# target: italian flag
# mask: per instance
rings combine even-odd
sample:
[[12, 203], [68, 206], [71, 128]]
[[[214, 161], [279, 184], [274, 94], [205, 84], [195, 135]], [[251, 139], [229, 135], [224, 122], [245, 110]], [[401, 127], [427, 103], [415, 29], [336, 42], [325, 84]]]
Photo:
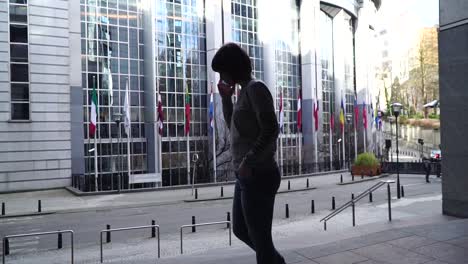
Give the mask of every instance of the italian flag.
[[96, 88], [94, 87], [93, 86], [91, 101], [91, 111], [90, 116], [89, 135], [90, 137], [94, 137], [95, 135], [97, 120], [98, 108], [98, 104]]

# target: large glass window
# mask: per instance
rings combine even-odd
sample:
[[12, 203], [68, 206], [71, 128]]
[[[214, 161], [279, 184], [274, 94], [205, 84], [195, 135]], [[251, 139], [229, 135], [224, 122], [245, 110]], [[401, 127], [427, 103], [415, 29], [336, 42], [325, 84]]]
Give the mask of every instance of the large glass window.
[[249, 1], [241, 0], [231, 0], [231, 14], [233, 27], [232, 28], [232, 33], [233, 41], [241, 45], [241, 47], [245, 49], [251, 58], [253, 73], [256, 78], [263, 79], [263, 52], [261, 48], [261, 44], [258, 37], [258, 10], [256, 0]]
[[[191, 160], [193, 154], [197, 153], [201, 159], [205, 159], [208, 147], [207, 98], [206, 55], [206, 39], [204, 13], [204, 1], [200, 0], [184, 1], [171, 1], [157, 1], [155, 25], [156, 47], [156, 73], [155, 80], [163, 102], [164, 108], [165, 123], [162, 142], [162, 172], [163, 185], [170, 185], [187, 184], [187, 154]], [[191, 106], [190, 133], [187, 141], [185, 133], [185, 105], [188, 99]], [[209, 175], [207, 168], [199, 168], [196, 181], [199, 182]]]
[[290, 8], [292, 12], [284, 12], [283, 16], [277, 18], [284, 27], [285, 32], [277, 32], [275, 43], [275, 62], [276, 94], [277, 109], [279, 110], [282, 96], [284, 119], [283, 129], [279, 139], [279, 158], [283, 176], [292, 175], [297, 175], [299, 172], [299, 146], [302, 135], [298, 133], [297, 120], [297, 107], [299, 92], [301, 88], [301, 82], [299, 44], [298, 8], [295, 1], [287, 0], [288, 4], [285, 4], [285, 8]]
[[[86, 165], [86, 190], [90, 191], [115, 190], [119, 188], [119, 180], [123, 189], [144, 187], [144, 184], [132, 184], [132, 175], [139, 174], [147, 172], [147, 163], [144, 109], [144, 89], [142, 81], [144, 77], [143, 58], [142, 19], [143, 11], [138, 7], [141, 0], [114, 0], [110, 1], [82, 0], [80, 7], [81, 13], [82, 73], [84, 96], [83, 100], [84, 110], [83, 120], [85, 136], [84, 140]], [[91, 100], [93, 87], [97, 90], [98, 111], [96, 137], [89, 136]], [[125, 95], [127, 88], [130, 94], [129, 98], [131, 126], [127, 135], [122, 122], [118, 127], [116, 123], [118, 113], [123, 113], [124, 109]], [[87, 150], [94, 148], [95, 140], [97, 145], [98, 167], [94, 169], [94, 153]], [[96, 170], [98, 176], [97, 189], [95, 185], [94, 177]], [[127, 150], [130, 155], [130, 164], [127, 160]], [[129, 141], [130, 149], [126, 148]]]
[[334, 71], [333, 48], [333, 20], [326, 12], [320, 11], [320, 17], [321, 41], [320, 48], [322, 72], [321, 76], [322, 84], [322, 96], [323, 128], [322, 126], [323, 137], [322, 152], [324, 161], [328, 162], [330, 158], [329, 148], [333, 137], [332, 132], [335, 128], [331, 126], [331, 115], [335, 113], [334, 104], [335, 100], [334, 83]]
[[28, 35], [28, 6], [26, 0], [9, 0], [9, 19], [10, 63], [10, 91], [11, 111], [10, 115], [12, 120], [26, 121], [30, 119], [29, 84], [29, 72]]

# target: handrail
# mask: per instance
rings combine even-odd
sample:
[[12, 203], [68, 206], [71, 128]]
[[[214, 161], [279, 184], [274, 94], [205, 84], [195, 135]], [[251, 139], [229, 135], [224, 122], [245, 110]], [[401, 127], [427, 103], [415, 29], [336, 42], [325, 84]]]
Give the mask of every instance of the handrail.
[[374, 191], [379, 188], [385, 184], [385, 182], [379, 182], [362, 193], [352, 200], [349, 201], [338, 208], [331, 213], [320, 220], [320, 222], [325, 221], [327, 221], [335, 216], [347, 208], [352, 205], [353, 201], [356, 202], [363, 198], [364, 197], [370, 192]]
[[320, 220], [320, 222], [324, 221], [324, 227], [326, 231], [326, 222], [346, 209], [351, 206], [355, 206], [353, 205], [360, 200], [365, 197], [370, 193], [373, 192], [381, 187], [386, 184], [394, 183], [396, 181], [390, 180], [386, 180], [388, 181], [381, 181], [378, 183], [367, 189], [356, 197], [347, 202]]
[[61, 230], [57, 231], [41, 232], [22, 234], [12, 235], [5, 236], [3, 239], [3, 254], [2, 263], [5, 264], [6, 260], [6, 241], [11, 238], [18, 238], [23, 237], [38, 236], [55, 234], [70, 233], [70, 239], [71, 245], [70, 243], [71, 255], [71, 263], [73, 264], [74, 262], [74, 231], [72, 230]]
[[229, 221], [222, 221], [218, 222], [210, 222], [206, 223], [194, 224], [184, 225], [180, 227], [180, 251], [182, 255], [183, 253], [183, 229], [188, 227], [207, 226], [213, 225], [228, 224], [229, 234], [229, 245], [232, 245], [232, 238], [231, 232], [232, 234], [231, 222]]
[[153, 225], [136, 226], [132, 227], [125, 227], [121, 228], [109, 229], [101, 230], [100, 233], [100, 262], [103, 263], [103, 234], [106, 233], [121, 231], [135, 230], [140, 229], [155, 228], [157, 231], [158, 254], [158, 258], [160, 258], [160, 226], [155, 224], [151, 224]]

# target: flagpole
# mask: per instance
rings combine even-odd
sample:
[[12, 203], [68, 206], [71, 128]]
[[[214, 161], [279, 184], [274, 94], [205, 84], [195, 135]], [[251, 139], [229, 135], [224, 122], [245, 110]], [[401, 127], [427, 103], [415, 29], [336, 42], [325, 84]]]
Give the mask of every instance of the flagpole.
[[[96, 121], [96, 128], [94, 134], [94, 156], [95, 182], [95, 190], [97, 193], [98, 189], [98, 166], [97, 147], [97, 139], [96, 137], [98, 125]], [[93, 76], [93, 85], [95, 88], [96, 82], [96, 76]], [[99, 112], [99, 105], [100, 104], [96, 105], [96, 110], [98, 114]], [[97, 114], [96, 116], [98, 116]]]
[[129, 81], [127, 76], [126, 81], [126, 85], [125, 100], [124, 104], [125, 120], [124, 118], [125, 123], [124, 124], [126, 128], [127, 140], [127, 164], [128, 182], [128, 186], [130, 189], [130, 180], [131, 170], [130, 151], [130, 147], [131, 127], [131, 115], [130, 104], [129, 85]]
[[[342, 134], [342, 145], [343, 155], [342, 153], [343, 164], [345, 164], [346, 160], [346, 155], [345, 151], [346, 153], [345, 146], [345, 125], [343, 125]], [[341, 169], [341, 164], [340, 167]]]
[[216, 107], [215, 100], [214, 95], [215, 97], [214, 90], [213, 81], [211, 81], [211, 96], [210, 101], [212, 100], [213, 107], [211, 121], [213, 125], [212, 130], [212, 137], [213, 145], [212, 143], [213, 161], [213, 167], [214, 183], [217, 183], [217, 162], [216, 143], [216, 117], [215, 119]]

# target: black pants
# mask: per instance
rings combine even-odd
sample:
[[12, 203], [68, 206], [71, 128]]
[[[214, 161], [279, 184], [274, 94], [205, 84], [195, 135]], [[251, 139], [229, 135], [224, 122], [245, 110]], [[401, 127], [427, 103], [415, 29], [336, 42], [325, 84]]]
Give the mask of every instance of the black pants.
[[281, 264], [285, 263], [283, 257], [278, 253], [273, 244], [271, 232], [275, 197], [281, 181], [280, 174], [276, 165], [266, 169], [254, 169], [252, 177], [247, 179], [239, 178], [236, 181], [233, 205], [233, 228], [234, 234], [256, 252], [257, 264]]

